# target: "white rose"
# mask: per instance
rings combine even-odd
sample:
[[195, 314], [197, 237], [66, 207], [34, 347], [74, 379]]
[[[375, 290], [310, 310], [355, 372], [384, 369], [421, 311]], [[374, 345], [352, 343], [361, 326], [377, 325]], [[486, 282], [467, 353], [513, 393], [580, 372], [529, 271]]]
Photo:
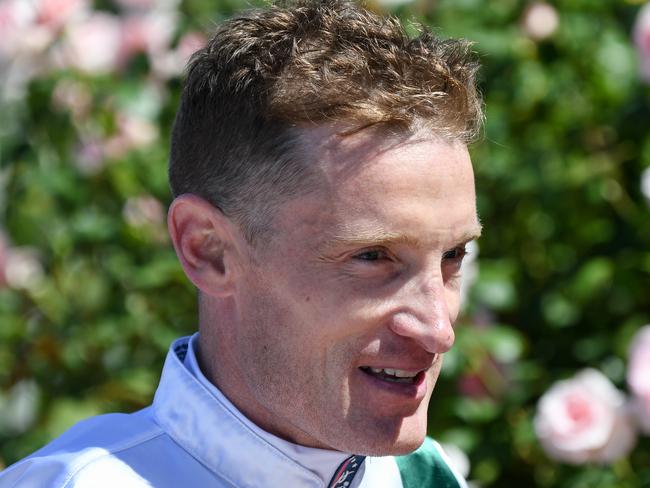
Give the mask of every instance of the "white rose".
[[448, 459], [447, 460], [450, 465], [453, 466], [460, 476], [465, 479], [469, 476], [471, 466], [470, 461], [466, 453], [459, 447], [454, 444], [446, 443], [442, 443], [441, 446]]
[[627, 381], [634, 398], [633, 402], [638, 420], [642, 430], [646, 433], [650, 434], [650, 324], [641, 328], [634, 337], [631, 343], [627, 376]]
[[570, 379], [555, 383], [540, 399], [534, 425], [537, 436], [542, 446], [548, 455], [557, 460], [574, 464], [593, 462], [607, 463], [626, 455], [634, 447], [636, 440], [636, 432], [627, 407], [624, 395], [599, 371], [587, 368]]
[[38, 258], [35, 250], [27, 247], [15, 247], [8, 250], [4, 267], [4, 279], [9, 287], [16, 289], [31, 289], [36, 287], [40, 284], [44, 277], [44, 270]]
[[529, 37], [535, 40], [542, 40], [547, 38], [554, 34], [559, 25], [559, 16], [555, 8], [549, 4], [544, 2], [534, 2], [525, 11], [521, 20], [522, 29]]
[[642, 78], [650, 83], [650, 3], [647, 3], [639, 12], [635, 23], [633, 36], [640, 62], [640, 73]]
[[468, 296], [470, 290], [476, 281], [478, 276], [479, 270], [477, 260], [479, 252], [479, 247], [477, 241], [472, 241], [467, 244], [467, 254], [462, 264], [462, 272], [461, 289], [460, 293], [461, 297], [461, 306], [466, 306]]
[[641, 181], [640, 188], [641, 186], [641, 191], [649, 205], [650, 203], [650, 166], [641, 173]]

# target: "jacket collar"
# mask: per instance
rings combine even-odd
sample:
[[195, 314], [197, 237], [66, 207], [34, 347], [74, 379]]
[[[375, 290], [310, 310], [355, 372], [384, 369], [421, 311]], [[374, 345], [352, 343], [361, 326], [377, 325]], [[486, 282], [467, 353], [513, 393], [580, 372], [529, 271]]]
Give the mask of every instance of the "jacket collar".
[[154, 419], [176, 442], [209, 469], [240, 487], [281, 486], [300, 486], [318, 488], [325, 486], [338, 466], [348, 455], [340, 452], [308, 448], [289, 443], [262, 430], [243, 415], [215, 386], [208, 382], [196, 366], [194, 373], [185, 364], [187, 354], [193, 354], [192, 345], [197, 336], [180, 338], [172, 344], [165, 362], [160, 383], [155, 395], [153, 405]]

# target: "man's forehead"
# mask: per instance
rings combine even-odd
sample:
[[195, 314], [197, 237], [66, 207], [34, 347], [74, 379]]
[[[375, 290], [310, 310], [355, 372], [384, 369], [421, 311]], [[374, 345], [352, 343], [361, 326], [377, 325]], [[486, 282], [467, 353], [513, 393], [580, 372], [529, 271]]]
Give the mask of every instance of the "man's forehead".
[[387, 144], [388, 138], [377, 139], [378, 129], [370, 128], [350, 133], [354, 126], [343, 122], [338, 122], [332, 124], [315, 126], [299, 130], [299, 139], [302, 147], [311, 157], [316, 157], [319, 164], [327, 161], [339, 163], [336, 168], [340, 170], [351, 163], [358, 164], [379, 154]]
[[444, 137], [436, 133], [435, 129], [429, 127], [425, 122], [409, 126], [387, 123], [364, 124], [360, 122], [338, 120], [325, 123], [316, 123], [308, 125], [302, 124], [295, 127], [295, 132], [302, 142], [310, 148], [356, 150], [361, 150], [379, 146], [385, 149], [397, 142], [431, 140], [431, 139], [466, 145], [461, 139]]
[[345, 122], [337, 122], [330, 124], [323, 124], [299, 128], [297, 134], [303, 154], [308, 161], [316, 176], [315, 183], [320, 179], [326, 184], [333, 178], [347, 180], [356, 178], [360, 170], [369, 162], [378, 160], [386, 153], [392, 151], [402, 151], [423, 142], [432, 141], [441, 142], [443, 146], [457, 146], [466, 149], [466, 144], [458, 140], [447, 140], [439, 137], [433, 132], [422, 129], [413, 131], [398, 127], [375, 125], [358, 130], [358, 126]]

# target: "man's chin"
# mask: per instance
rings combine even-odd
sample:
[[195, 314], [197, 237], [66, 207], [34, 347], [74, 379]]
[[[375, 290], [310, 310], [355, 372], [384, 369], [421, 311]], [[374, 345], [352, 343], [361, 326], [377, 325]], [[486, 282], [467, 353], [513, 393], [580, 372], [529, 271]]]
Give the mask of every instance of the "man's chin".
[[420, 422], [414, 422], [415, 426], [409, 422], [404, 422], [398, 430], [394, 430], [389, 436], [387, 431], [376, 430], [375, 434], [372, 438], [368, 438], [362, 445], [358, 443], [351, 449], [346, 449], [346, 451], [368, 456], [396, 456], [408, 454], [414, 451], [420, 447], [424, 441], [426, 434], [426, 421], [423, 426]]
[[385, 456], [389, 455], [396, 456], [405, 455], [414, 451], [420, 447], [424, 441], [426, 433], [422, 433], [421, 435], [414, 436], [410, 436], [403, 438], [398, 438], [395, 442], [390, 445], [387, 445], [386, 448], [375, 454], [372, 455], [377, 456]]
[[415, 438], [411, 438], [403, 441], [399, 441], [395, 444], [391, 450], [390, 455], [396, 456], [408, 454], [416, 450], [423, 444], [426, 435], [422, 435]]

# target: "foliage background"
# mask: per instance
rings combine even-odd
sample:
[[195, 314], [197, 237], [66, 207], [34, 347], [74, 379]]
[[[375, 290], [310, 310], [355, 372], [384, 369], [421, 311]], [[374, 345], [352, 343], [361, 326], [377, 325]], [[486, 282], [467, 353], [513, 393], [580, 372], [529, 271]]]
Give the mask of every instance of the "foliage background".
[[[370, 6], [431, 25], [442, 35], [473, 39], [484, 65], [481, 83], [487, 110], [485, 136], [473, 148], [479, 196], [479, 210], [484, 226], [477, 275], [458, 329], [457, 346], [450, 352], [430, 408], [430, 434], [462, 448], [471, 459], [470, 479], [482, 486], [650, 487], [650, 441], [644, 437], [631, 455], [609, 466], [567, 466], [548, 460], [535, 439], [532, 423], [537, 399], [553, 382], [589, 365], [600, 369], [623, 390], [628, 344], [635, 331], [650, 320], [650, 212], [640, 184], [642, 171], [650, 165], [650, 89], [641, 80], [630, 34], [640, 2], [559, 0], [553, 3], [559, 16], [559, 27], [546, 39], [534, 39], [521, 24], [530, 3], [522, 0], [418, 0], [408, 4]], [[136, 410], [150, 403], [169, 344], [175, 337], [193, 332], [195, 325], [195, 293], [183, 275], [164, 230], [164, 209], [170, 200], [166, 179], [168, 136], [179, 94], [179, 75], [155, 76], [151, 58], [140, 53], [118, 70], [98, 75], [64, 67], [37, 74], [19, 95], [3, 99], [0, 115], [0, 229], [14, 258], [13, 281], [3, 274], [0, 248], [0, 468], [28, 454], [81, 418], [102, 412]], [[188, 31], [211, 31], [213, 23], [248, 5], [241, 0], [185, 0], [178, 7], [172, 45]], [[130, 145], [119, 139], [122, 113], [136, 114], [149, 136]], [[82, 115], [60, 100], [65, 86], [81, 87], [86, 96]], [[94, 8], [120, 14], [116, 4], [98, 0]]]

